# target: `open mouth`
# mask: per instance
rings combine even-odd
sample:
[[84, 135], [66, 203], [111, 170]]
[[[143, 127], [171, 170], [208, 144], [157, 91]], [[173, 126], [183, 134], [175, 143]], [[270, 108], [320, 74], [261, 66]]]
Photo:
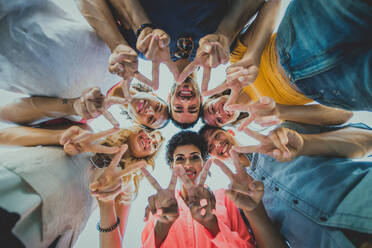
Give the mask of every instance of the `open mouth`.
[[142, 113], [144, 111], [147, 104], [146, 100], [141, 99], [141, 101], [140, 99], [137, 105], [137, 111], [138, 113]]
[[231, 146], [229, 142], [227, 141], [223, 141], [221, 145], [220, 146], [219, 151], [219, 155], [225, 157], [229, 157], [229, 152], [231, 148]]
[[197, 173], [195, 169], [193, 168], [187, 168], [189, 169], [185, 169], [186, 174], [190, 179], [194, 179], [195, 178]]
[[186, 84], [186, 85], [181, 86], [177, 93], [178, 96], [186, 98], [190, 98], [194, 96], [194, 91], [192, 87], [190, 85]]

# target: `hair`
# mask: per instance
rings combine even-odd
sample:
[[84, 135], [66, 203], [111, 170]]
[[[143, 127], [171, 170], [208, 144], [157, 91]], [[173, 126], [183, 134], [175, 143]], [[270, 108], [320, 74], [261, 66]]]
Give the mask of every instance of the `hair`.
[[[123, 144], [127, 143], [130, 136], [139, 132], [146, 129], [139, 126], [133, 126], [127, 129], [122, 129], [116, 133], [106, 137], [100, 144], [111, 147], [115, 146], [118, 147]], [[139, 161], [143, 160], [154, 169], [155, 165], [155, 159], [164, 141], [164, 136], [160, 136], [162, 137], [161, 143], [155, 153], [143, 158], [137, 158], [133, 156], [131, 151], [129, 147], [122, 157], [118, 165], [123, 169]], [[123, 180], [125, 182], [133, 181], [135, 187], [133, 200], [137, 196], [139, 184], [144, 175], [138, 170], [135, 170], [129, 175], [124, 177]], [[92, 160], [95, 161], [104, 159], [108, 160], [109, 158], [110, 162], [114, 155], [111, 155], [98, 153], [93, 155]]]
[[166, 147], [166, 160], [169, 166], [173, 161], [173, 156], [175, 151], [177, 147], [182, 146], [189, 145], [193, 145], [197, 147], [200, 151], [203, 161], [207, 160], [209, 155], [207, 149], [206, 144], [202, 138], [197, 132], [191, 131], [182, 131], [178, 133], [172, 136], [172, 137], [168, 142], [168, 143]]
[[[226, 89], [226, 90], [220, 93], [215, 94], [209, 97], [204, 102], [203, 106], [202, 106], [200, 111], [201, 111], [200, 117], [201, 117], [203, 123], [206, 123], [204, 117], [204, 109], [203, 109], [206, 103], [208, 103], [209, 100], [217, 99], [218, 98], [225, 95], [229, 95], [231, 94], [231, 90], [230, 89]], [[240, 112], [240, 113], [236, 120], [228, 124], [228, 125], [233, 126], [239, 123], [245, 118], [249, 116], [249, 114], [245, 112]]]
[[208, 137], [206, 137], [208, 131], [212, 131], [212, 133], [218, 130], [226, 131], [226, 130], [220, 127], [217, 127], [208, 125], [204, 125], [198, 132], [199, 135], [202, 139], [205, 144], [209, 143], [208, 142]]
[[[202, 113], [202, 108], [201, 93], [200, 95], [200, 101], [199, 112], [198, 116], [194, 122], [188, 123], [182, 123], [175, 120], [172, 114], [171, 100], [168, 105], [169, 112], [169, 115], [171, 119], [173, 124], [177, 127], [183, 129], [193, 128], [198, 121]], [[184, 80], [187, 81], [196, 81], [196, 77], [194, 73], [192, 73]], [[171, 94], [172, 96], [174, 92], [178, 83], [174, 83], [171, 89]]]

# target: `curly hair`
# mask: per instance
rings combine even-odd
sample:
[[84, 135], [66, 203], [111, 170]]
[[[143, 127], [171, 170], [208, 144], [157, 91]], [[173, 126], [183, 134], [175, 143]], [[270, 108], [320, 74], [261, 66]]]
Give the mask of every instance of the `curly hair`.
[[[211, 126], [209, 125], [204, 125], [198, 132], [198, 134], [205, 144], [209, 143], [208, 142], [208, 136], [209, 136], [213, 133], [218, 130], [226, 131], [226, 130], [220, 127]], [[210, 131], [212, 132], [209, 132]]]
[[[215, 94], [209, 97], [205, 100], [203, 105], [200, 111], [201, 113], [200, 117], [201, 117], [203, 123], [206, 123], [204, 117], [204, 108], [205, 104], [214, 99], [216, 99], [220, 97], [225, 95], [229, 95], [231, 94], [231, 90], [230, 89], [226, 89], [226, 90], [220, 93]], [[245, 118], [249, 116], [249, 114], [245, 112], [241, 112], [235, 121], [232, 122], [227, 125], [233, 126], [238, 124]]]
[[182, 146], [189, 145], [193, 145], [197, 147], [200, 151], [203, 160], [206, 161], [208, 158], [208, 154], [206, 144], [202, 138], [196, 132], [192, 131], [182, 131], [178, 133], [172, 136], [172, 137], [168, 142], [167, 146], [166, 147], [166, 160], [169, 166], [173, 162], [173, 158], [174, 152], [175, 151], [177, 147]]
[[[127, 129], [122, 129], [116, 133], [112, 135], [108, 136], [100, 142], [100, 144], [111, 147], [115, 146], [119, 147], [123, 144], [128, 143], [129, 136], [136, 134], [145, 129], [139, 126], [134, 126]], [[118, 166], [119, 166], [123, 169], [139, 161], [143, 160], [154, 169], [155, 165], [155, 159], [164, 141], [164, 137], [161, 136], [162, 139], [156, 152], [155, 153], [143, 158], [137, 158], [133, 156], [131, 151], [128, 146], [128, 150], [124, 154], [121, 159]], [[143, 174], [139, 170], [135, 170], [129, 175], [123, 178], [123, 182], [128, 182], [132, 179], [135, 187], [133, 200], [137, 196], [139, 184], [142, 178], [143, 178]], [[110, 162], [114, 155], [105, 154], [99, 153], [93, 154], [92, 160], [95, 164], [104, 163], [102, 167], [108, 166], [109, 162]]]

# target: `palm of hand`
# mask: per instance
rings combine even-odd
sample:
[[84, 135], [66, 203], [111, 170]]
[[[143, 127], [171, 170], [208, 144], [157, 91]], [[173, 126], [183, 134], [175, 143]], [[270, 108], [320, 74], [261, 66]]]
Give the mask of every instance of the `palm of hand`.
[[118, 45], [110, 56], [109, 59], [109, 70], [111, 73], [115, 73], [122, 77], [123, 78], [128, 79], [134, 76], [135, 72], [139, 71], [138, 70], [138, 63], [137, 54], [134, 49], [126, 45]]
[[[153, 201], [155, 203], [150, 205], [155, 206], [155, 209], [152, 206], [151, 210], [153, 214], [157, 214], [158, 220], [163, 223], [171, 223], [175, 221], [178, 217], [179, 216], [178, 209], [178, 204], [176, 199], [174, 190], [166, 189], [164, 189], [149, 198], [149, 202]], [[154, 211], [156, 209], [161, 209], [161, 211]]]

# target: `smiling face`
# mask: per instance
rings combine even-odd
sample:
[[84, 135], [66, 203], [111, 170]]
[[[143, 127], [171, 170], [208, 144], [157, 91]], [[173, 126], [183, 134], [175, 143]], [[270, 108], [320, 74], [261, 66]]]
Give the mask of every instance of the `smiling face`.
[[193, 80], [189, 79], [178, 85], [175, 85], [171, 93], [169, 101], [171, 109], [172, 118], [178, 122], [183, 123], [191, 123], [195, 122], [198, 118], [200, 109], [201, 99], [200, 91], [199, 91], [197, 83]]
[[183, 167], [186, 171], [186, 175], [191, 179], [191, 181], [195, 182], [195, 181], [203, 167], [203, 161], [202, 156], [200, 150], [194, 145], [191, 144], [187, 145], [179, 146], [174, 150], [173, 157], [172, 167], [179, 165]]
[[229, 96], [227, 95], [226, 95], [219, 96], [221, 97], [206, 100], [204, 104], [203, 105], [203, 112], [204, 120], [208, 125], [212, 126], [221, 127], [230, 123], [236, 120], [238, 117], [240, 113], [239, 111], [226, 111], [224, 110], [224, 106], [227, 101]]
[[219, 130], [212, 130], [208, 131], [205, 133], [205, 137], [207, 137], [207, 147], [209, 154], [210, 154], [214, 157], [224, 160], [228, 158], [230, 158], [230, 153], [229, 153], [232, 147], [233, 146], [238, 145], [238, 144], [232, 135], [226, 131], [218, 129]]
[[159, 98], [149, 93], [140, 92], [134, 95], [131, 102], [128, 107], [128, 111], [131, 117], [138, 123], [154, 129], [159, 128], [167, 121], [169, 117], [167, 104], [159, 99]]
[[151, 133], [148, 132], [144, 130], [141, 130], [140, 132], [130, 135], [128, 139], [128, 144], [132, 153], [133, 156], [137, 158], [143, 158], [151, 155], [155, 153], [160, 145], [162, 141], [162, 139], [161, 135], [159, 131], [155, 131]]

